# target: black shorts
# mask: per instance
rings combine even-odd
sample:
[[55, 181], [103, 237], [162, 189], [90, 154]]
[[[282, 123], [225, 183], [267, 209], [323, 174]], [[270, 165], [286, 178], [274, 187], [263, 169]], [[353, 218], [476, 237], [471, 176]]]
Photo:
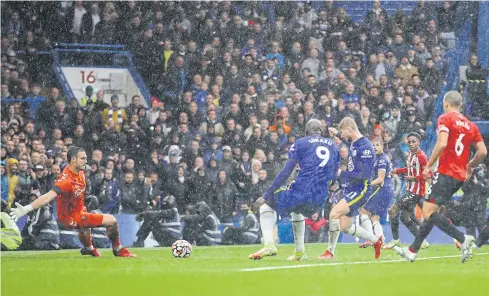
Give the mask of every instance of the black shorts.
[[415, 194], [411, 192], [407, 191], [404, 195], [403, 197], [396, 201], [396, 205], [399, 210], [412, 211], [413, 211], [417, 204], [418, 205], [422, 208], [423, 197]]
[[441, 174], [440, 175], [437, 171], [434, 175], [432, 183], [428, 189], [425, 197], [425, 201], [431, 203], [439, 205], [443, 205], [451, 202], [453, 196], [462, 186], [464, 182], [447, 175]]

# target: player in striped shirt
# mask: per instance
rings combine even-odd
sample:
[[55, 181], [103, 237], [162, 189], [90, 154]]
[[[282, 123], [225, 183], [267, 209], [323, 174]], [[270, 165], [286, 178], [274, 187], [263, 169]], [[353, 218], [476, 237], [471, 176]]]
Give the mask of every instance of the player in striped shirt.
[[[414, 216], [414, 210], [417, 205], [422, 206], [425, 192], [425, 185], [427, 180], [423, 177], [422, 173], [428, 162], [428, 156], [419, 148], [421, 137], [418, 133], [412, 132], [407, 137], [409, 149], [410, 150], [406, 160], [406, 167], [402, 168], [398, 168], [391, 171], [391, 175], [399, 174], [403, 174], [406, 181], [406, 185], [407, 191], [403, 197], [398, 200], [389, 210], [389, 214], [391, 223], [391, 227], [393, 239], [383, 247], [386, 249], [391, 249], [395, 246], [399, 246], [401, 243], [399, 239], [399, 213], [402, 222], [415, 237], [418, 231], [419, 222]], [[422, 248], [426, 248], [430, 245], [424, 240]]]

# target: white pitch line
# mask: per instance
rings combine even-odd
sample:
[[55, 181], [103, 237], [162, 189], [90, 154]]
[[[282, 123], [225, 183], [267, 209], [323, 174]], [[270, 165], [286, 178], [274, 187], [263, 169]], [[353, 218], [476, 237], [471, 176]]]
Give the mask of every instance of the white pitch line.
[[[391, 263], [406, 262], [406, 259], [397, 259], [395, 260], [368, 261], [344, 262], [340, 262], [311, 264], [294, 265], [276, 266], [249, 268], [240, 269], [237, 271], [243, 272], [247, 272], [266, 271], [270, 270], [291, 269], [303, 268], [312, 267], [329, 266], [352, 265], [365, 265], [370, 264]], [[419, 258], [415, 261], [430, 260], [434, 260], [439, 259], [460, 257], [460, 255], [450, 255], [448, 256], [439, 256]], [[489, 255], [489, 253], [478, 253], [474, 256], [480, 256]]]

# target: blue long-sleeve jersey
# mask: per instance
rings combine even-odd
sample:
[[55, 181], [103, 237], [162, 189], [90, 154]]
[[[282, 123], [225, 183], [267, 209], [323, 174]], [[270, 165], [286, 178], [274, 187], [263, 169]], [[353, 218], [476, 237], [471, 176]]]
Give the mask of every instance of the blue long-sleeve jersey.
[[374, 171], [374, 161], [375, 163], [373, 144], [365, 137], [363, 137], [352, 143], [351, 142], [348, 160], [347, 171], [342, 171], [340, 176], [347, 187], [352, 186], [359, 184], [363, 184], [367, 179], [369, 183], [372, 179]]
[[263, 196], [267, 201], [273, 196], [274, 192], [280, 188], [285, 182], [297, 163], [300, 165], [300, 171], [295, 181], [291, 187], [291, 192], [294, 198], [314, 202], [318, 199], [326, 199], [328, 195], [330, 182], [335, 179], [338, 170], [340, 158], [338, 148], [332, 140], [316, 135], [311, 136], [307, 136], [296, 141], [289, 150], [289, 159], [284, 168], [276, 177], [274, 181]]

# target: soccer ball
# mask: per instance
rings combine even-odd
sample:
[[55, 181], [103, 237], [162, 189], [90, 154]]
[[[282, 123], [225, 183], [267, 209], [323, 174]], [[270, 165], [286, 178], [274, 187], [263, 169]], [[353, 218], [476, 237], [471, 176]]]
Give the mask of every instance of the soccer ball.
[[171, 248], [173, 256], [177, 258], [186, 258], [190, 256], [192, 252], [192, 246], [188, 241], [184, 240], [177, 240], [172, 244]]

